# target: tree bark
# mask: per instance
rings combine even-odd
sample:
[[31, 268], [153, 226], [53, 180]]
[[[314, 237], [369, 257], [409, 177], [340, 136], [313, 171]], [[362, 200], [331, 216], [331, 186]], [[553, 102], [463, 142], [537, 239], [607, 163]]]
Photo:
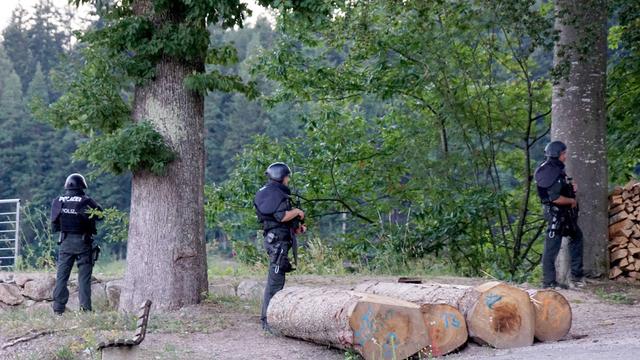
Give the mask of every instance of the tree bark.
[[454, 350], [466, 342], [467, 334], [462, 316], [456, 309], [446, 305], [428, 305], [422, 307], [407, 301], [386, 297], [343, 290], [321, 288], [287, 287], [279, 292], [272, 298], [267, 312], [268, 322], [273, 329], [283, 335], [299, 338], [344, 349], [355, 349], [366, 359], [402, 359], [418, 353], [425, 355], [430, 353], [435, 356], [442, 355]]
[[[156, 66], [155, 78], [135, 89], [133, 115], [134, 121], [149, 121], [177, 155], [164, 176], [157, 176], [145, 171], [133, 173], [129, 233], [127, 249], [127, 266], [120, 304], [120, 310], [133, 311], [145, 300], [150, 299], [156, 309], [173, 309], [200, 302], [201, 294], [207, 291], [207, 270], [204, 231], [204, 102], [202, 96], [185, 88], [184, 83], [185, 77], [204, 68], [204, 63], [188, 63], [175, 59], [164, 57]], [[150, 0], [136, 1], [133, 6], [136, 14], [151, 17], [155, 23], [168, 20], [161, 14], [154, 14]]]
[[557, 341], [563, 338], [570, 330], [572, 323], [572, 313], [570, 305], [564, 296], [553, 290], [527, 290], [535, 309], [535, 338], [542, 342], [549, 341]]
[[[571, 64], [568, 77], [561, 79], [553, 88], [552, 105], [552, 125], [551, 136], [553, 140], [561, 140], [568, 145], [567, 173], [574, 178], [579, 187], [577, 195], [580, 208], [579, 224], [584, 233], [584, 270], [587, 275], [598, 276], [605, 274], [608, 268], [607, 247], [607, 195], [608, 181], [606, 147], [606, 117], [605, 94], [606, 68], [606, 26], [607, 12], [605, 0], [588, 0], [579, 2], [567, 0], [555, 0], [556, 19], [555, 28], [561, 32], [555, 46], [554, 57], [554, 65]], [[567, 283], [567, 279], [557, 279], [562, 283]]]
[[511, 348], [532, 345], [534, 336], [535, 320], [534, 309], [526, 292], [499, 282], [490, 282], [476, 287], [439, 284], [413, 284], [370, 282], [356, 286], [354, 290], [403, 299], [420, 305], [427, 304], [447, 304], [458, 309], [465, 318], [469, 335], [476, 342], [490, 345], [497, 348]]

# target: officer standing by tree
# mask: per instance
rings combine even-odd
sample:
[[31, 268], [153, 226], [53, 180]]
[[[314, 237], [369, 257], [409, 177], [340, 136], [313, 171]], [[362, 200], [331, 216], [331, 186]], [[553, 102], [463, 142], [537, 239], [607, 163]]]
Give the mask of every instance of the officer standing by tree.
[[296, 242], [295, 235], [306, 231], [306, 227], [301, 222], [304, 218], [304, 212], [297, 208], [293, 208], [291, 201], [291, 192], [288, 186], [291, 170], [285, 163], [277, 162], [270, 165], [264, 173], [270, 181], [256, 193], [254, 201], [257, 216], [263, 227], [264, 245], [269, 257], [269, 265], [267, 283], [265, 289], [261, 315], [261, 322], [264, 330], [270, 331], [267, 321], [267, 311], [269, 303], [274, 294], [284, 287], [286, 273], [294, 270], [288, 258], [288, 252], [290, 248], [294, 247], [294, 259], [295, 261]]
[[562, 141], [553, 141], [545, 147], [546, 160], [535, 170], [535, 178], [538, 194], [544, 207], [544, 216], [548, 223], [542, 260], [543, 272], [543, 288], [550, 288], [558, 287], [567, 288], [567, 284], [557, 284], [556, 277], [555, 261], [561, 246], [562, 237], [570, 237], [569, 250], [571, 261], [571, 272], [572, 282], [578, 286], [584, 286], [583, 269], [583, 237], [582, 232], [577, 223], [578, 213], [578, 206], [576, 198], [576, 186], [567, 175], [565, 171], [565, 166], [567, 147]]
[[86, 195], [84, 191], [87, 187], [87, 183], [82, 175], [75, 173], [67, 177], [64, 187], [65, 191], [64, 195], [56, 198], [52, 201], [51, 220], [53, 232], [60, 232], [56, 284], [53, 294], [53, 311], [60, 316], [65, 310], [69, 295], [67, 284], [74, 262], [77, 263], [78, 271], [79, 297], [80, 311], [91, 311], [91, 278], [93, 265], [97, 259], [99, 248], [93, 246], [93, 236], [96, 232], [96, 216], [92, 216], [87, 212], [91, 209], [102, 211], [101, 207], [91, 198]]

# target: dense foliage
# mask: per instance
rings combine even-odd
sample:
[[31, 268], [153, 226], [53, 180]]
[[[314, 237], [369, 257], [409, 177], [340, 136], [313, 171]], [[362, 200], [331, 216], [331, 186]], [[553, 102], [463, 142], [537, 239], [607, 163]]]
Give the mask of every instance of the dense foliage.
[[[164, 55], [209, 63], [185, 83], [205, 95], [205, 130], [208, 238], [215, 238], [223, 249], [231, 239], [242, 261], [265, 259], [256, 239], [257, 227], [251, 197], [264, 181], [263, 170], [273, 161], [286, 161], [294, 168], [293, 189], [307, 213], [311, 231], [309, 253], [330, 250], [332, 258], [380, 271], [427, 258], [449, 263], [456, 272], [469, 274], [488, 273], [501, 278], [525, 278], [539, 263], [543, 225], [531, 176], [548, 138], [551, 84], [561, 69], [552, 69], [551, 47], [554, 41], [552, 4], [533, 1], [407, 1], [377, 0], [341, 2], [327, 1], [257, 1], [279, 9], [277, 25], [259, 18], [253, 26], [243, 27], [247, 11], [243, 2], [233, 0], [222, 15], [219, 1], [149, 1], [161, 11], [188, 13], [192, 26], [170, 22], [159, 28], [129, 10], [130, 1], [117, 2], [117, 6], [100, 9], [101, 17], [77, 43], [72, 40], [70, 14], [57, 11], [48, 0], [41, 0], [32, 10], [17, 9], [3, 34], [0, 49], [0, 198], [20, 198], [30, 203], [25, 237], [32, 265], [45, 265], [53, 247], [47, 245], [46, 209], [70, 172], [103, 171], [90, 179], [90, 194], [107, 208], [128, 209], [130, 173], [143, 168], [160, 174], [173, 157], [171, 149], [147, 122], [131, 122], [132, 88], [153, 77], [154, 63]], [[638, 21], [640, 9], [633, 1], [612, 1], [608, 89], [610, 175], [615, 184], [625, 182], [636, 171], [640, 159]], [[99, 236], [120, 257], [126, 237], [126, 215], [109, 209], [109, 221]], [[197, 20], [210, 13], [207, 26]], [[49, 121], [36, 121], [32, 111]]]
[[[255, 227], [251, 199], [262, 179], [261, 172], [273, 160], [287, 161], [294, 166], [294, 184], [313, 223], [314, 236], [332, 239], [341, 255], [374, 268], [395, 258], [400, 263], [433, 255], [451, 263], [456, 272], [520, 279], [529, 276], [539, 263], [544, 225], [531, 177], [534, 169], [543, 158], [542, 149], [548, 139], [552, 81], [566, 73], [566, 64], [551, 68], [551, 50], [556, 35], [553, 30], [553, 6], [532, 1], [406, 2], [382, 1], [352, 1], [337, 9], [333, 18], [315, 22], [284, 16], [279, 17], [277, 42], [272, 52], [262, 57], [256, 72], [280, 84], [277, 92], [266, 100], [271, 103], [301, 103], [311, 110], [301, 117], [305, 136], [277, 142], [268, 137], [260, 137], [240, 155], [229, 181], [209, 189], [208, 218], [237, 240], [253, 237]], [[636, 139], [637, 121], [626, 107], [626, 117], [610, 129], [615, 167], [611, 173], [617, 181], [624, 181], [638, 163]], [[629, 146], [616, 145], [624, 139]], [[635, 85], [622, 81], [627, 88]]]

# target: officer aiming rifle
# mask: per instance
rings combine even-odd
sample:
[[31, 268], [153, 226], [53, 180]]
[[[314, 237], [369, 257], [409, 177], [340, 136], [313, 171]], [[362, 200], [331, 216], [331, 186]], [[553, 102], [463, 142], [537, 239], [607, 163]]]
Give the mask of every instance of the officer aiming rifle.
[[296, 235], [306, 232], [306, 227], [303, 223], [305, 215], [303, 211], [297, 207], [292, 207], [291, 192], [288, 186], [291, 170], [285, 163], [277, 162], [272, 164], [266, 169], [265, 174], [268, 178], [268, 183], [255, 194], [254, 205], [258, 220], [263, 226], [264, 245], [269, 257], [269, 267], [261, 314], [261, 321], [264, 331], [270, 331], [266, 315], [269, 303], [274, 294], [284, 287], [286, 273], [295, 269], [289, 260], [288, 255], [289, 249], [293, 249], [294, 262], [297, 266], [297, 242]]

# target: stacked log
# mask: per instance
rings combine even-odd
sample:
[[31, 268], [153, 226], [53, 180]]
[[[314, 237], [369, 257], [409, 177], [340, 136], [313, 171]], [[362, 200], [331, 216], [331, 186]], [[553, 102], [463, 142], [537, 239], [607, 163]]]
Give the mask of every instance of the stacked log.
[[534, 338], [536, 316], [534, 307], [527, 292], [500, 282], [489, 282], [475, 287], [467, 286], [439, 284], [412, 284], [373, 282], [368, 282], [355, 287], [353, 290], [403, 299], [420, 305], [425, 304], [447, 304], [460, 310], [466, 320], [469, 336], [474, 341], [481, 344], [486, 344], [498, 348], [512, 348], [532, 345]]
[[527, 290], [535, 309], [535, 338], [539, 341], [543, 342], [558, 341], [565, 337], [568, 333], [572, 324], [572, 311], [569, 303], [564, 296], [556, 291], [548, 289], [538, 290]]
[[636, 180], [632, 180], [623, 187], [616, 187], [609, 197], [609, 243], [608, 247], [610, 252], [610, 270], [609, 277], [618, 281], [633, 282], [640, 280], [640, 181]]
[[421, 306], [404, 300], [352, 291], [326, 288], [288, 287], [275, 294], [269, 305], [267, 317], [271, 329], [282, 335], [298, 338], [343, 349], [352, 349], [358, 352], [366, 359], [402, 359], [418, 354], [426, 357], [430, 354], [436, 356], [451, 352], [465, 343], [468, 335], [464, 319], [457, 309], [446, 304], [425, 304]]

